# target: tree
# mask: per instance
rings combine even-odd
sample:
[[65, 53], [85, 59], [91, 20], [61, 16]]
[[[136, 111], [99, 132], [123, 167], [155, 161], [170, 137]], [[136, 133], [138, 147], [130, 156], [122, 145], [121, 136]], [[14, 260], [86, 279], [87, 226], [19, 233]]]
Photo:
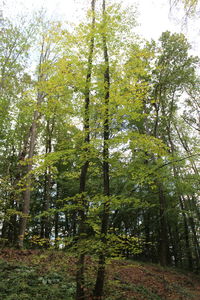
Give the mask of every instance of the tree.
[[198, 2], [198, 0], [170, 0], [170, 5], [171, 7], [176, 6], [179, 2], [183, 3], [185, 12], [187, 17], [193, 15], [195, 13]]
[[[102, 42], [104, 58], [104, 107], [103, 133], [103, 187], [105, 200], [104, 201], [104, 206], [102, 219], [101, 230], [101, 239], [103, 246], [103, 248], [106, 247], [107, 239], [108, 227], [110, 204], [110, 199], [109, 201], [110, 191], [109, 156], [109, 138], [110, 134], [109, 123], [110, 123], [109, 119], [110, 111], [109, 113], [110, 90], [110, 71], [108, 50], [107, 43], [107, 39], [105, 30], [106, 18], [106, 4], [105, 0], [103, 0], [102, 9], [103, 19], [102, 38]], [[97, 277], [94, 292], [94, 296], [102, 299], [105, 276], [105, 254], [103, 249], [99, 256], [99, 264], [97, 273]]]
[[[47, 96], [45, 92], [43, 87], [45, 82], [48, 78], [50, 76], [49, 71], [49, 67], [51, 51], [51, 47], [53, 47], [53, 43], [51, 43], [51, 28], [49, 28], [49, 31], [46, 35], [46, 32], [43, 32], [41, 38], [41, 49], [40, 51], [36, 85], [35, 84], [36, 90], [35, 108], [34, 110], [32, 122], [28, 134], [28, 138], [25, 142], [29, 145], [24, 148], [28, 148], [25, 156], [28, 155], [25, 158], [27, 162], [27, 169], [25, 173], [24, 182], [25, 180], [24, 188], [22, 208], [22, 214], [20, 222], [19, 231], [19, 237], [18, 244], [19, 248], [23, 248], [24, 237], [27, 225], [27, 222], [30, 208], [31, 190], [31, 174], [33, 167], [33, 160], [34, 154], [37, 138], [37, 132], [40, 115], [41, 106], [44, 101], [46, 96]], [[51, 145], [48, 145], [47, 151], [51, 151]], [[54, 24], [51, 26], [54, 27]], [[48, 195], [45, 196], [49, 197]]]
[[[80, 219], [79, 224], [79, 229], [78, 233], [80, 238], [83, 238], [86, 233], [85, 225], [86, 212], [86, 208], [85, 189], [87, 176], [87, 172], [89, 165], [89, 157], [87, 157], [89, 153], [90, 135], [90, 90], [92, 74], [92, 68], [94, 48], [94, 44], [95, 22], [95, 0], [91, 0], [91, 5], [92, 18], [91, 27], [91, 31], [90, 36], [88, 57], [87, 68], [86, 79], [84, 95], [85, 96], [84, 111], [84, 119], [83, 123], [84, 137], [84, 144], [85, 160], [81, 168], [79, 183], [80, 181], [79, 195], [80, 193], [80, 206], [79, 215]], [[85, 299], [84, 290], [84, 262], [85, 254], [84, 252], [80, 254], [77, 264], [77, 286], [76, 299]]]
[[[15, 191], [16, 185], [19, 179], [20, 173], [19, 169], [17, 166], [17, 159], [20, 154], [20, 148], [22, 148], [23, 139], [22, 132], [17, 132], [14, 127], [18, 125], [18, 110], [25, 100], [24, 94], [30, 84], [30, 78], [26, 71], [28, 56], [31, 40], [31, 35], [34, 31], [32, 25], [21, 28], [4, 18], [4, 27], [2, 28], [3, 34], [1, 42], [1, 55], [0, 59], [1, 63], [0, 88], [1, 104], [1, 115], [0, 119], [1, 135], [1, 155], [4, 159], [2, 160], [1, 169], [2, 177], [5, 177], [8, 184], [12, 186], [8, 195], [7, 202], [5, 205], [5, 217], [2, 230], [2, 238], [8, 239], [9, 244], [14, 244], [16, 240], [17, 234], [16, 210], [18, 205], [16, 200], [18, 196]], [[10, 213], [7, 213], [9, 209], [11, 209]], [[11, 173], [11, 167], [13, 171]]]
[[[10, 60], [5, 61], [1, 56], [3, 72], [1, 91], [2, 111], [0, 126], [1, 133], [0, 148], [0, 176], [1, 181], [0, 200], [2, 229], [1, 234], [2, 239], [14, 245], [20, 230], [19, 246], [62, 249], [76, 255], [76, 299], [85, 299], [90, 297], [92, 292], [94, 298], [103, 298], [106, 279], [106, 265], [109, 257], [123, 257], [143, 260], [195, 270], [199, 267], [200, 248], [198, 231], [199, 223], [199, 141], [198, 137], [199, 127], [199, 79], [196, 72], [199, 63], [197, 58], [189, 55], [190, 46], [183, 34], [164, 32], [158, 41], [146, 42], [139, 39], [134, 33], [135, 19], [117, 5], [110, 5], [103, 0], [102, 7], [92, 0], [87, 20], [72, 28], [61, 22], [44, 22], [35, 36], [37, 52], [27, 44], [25, 32], [17, 31], [19, 42], [15, 50], [14, 31], [7, 32], [9, 38], [4, 40], [4, 50], [11, 49]], [[96, 279], [93, 290], [88, 291], [87, 264], [87, 256], [98, 258]], [[38, 56], [38, 61], [30, 70], [26, 65], [28, 50], [31, 58]], [[37, 70], [32, 74], [33, 67]]]

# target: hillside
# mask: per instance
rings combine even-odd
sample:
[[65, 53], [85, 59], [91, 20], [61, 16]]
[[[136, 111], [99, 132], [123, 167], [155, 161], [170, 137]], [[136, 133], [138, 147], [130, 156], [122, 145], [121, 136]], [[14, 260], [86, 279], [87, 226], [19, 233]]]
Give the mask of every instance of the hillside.
[[[49, 251], [26, 250], [22, 251], [8, 249], [0, 250], [0, 300], [46, 300], [70, 300], [74, 299], [75, 287], [75, 258], [63, 252]], [[146, 264], [133, 261], [117, 260], [113, 260], [108, 263], [107, 270], [107, 277], [105, 291], [105, 300], [125, 300], [129, 299], [134, 300], [162, 300], [166, 299], [175, 300], [183, 299], [187, 300], [200, 300], [200, 278], [194, 274], [188, 273], [184, 273], [179, 270], [171, 269], [164, 269], [156, 265]], [[94, 276], [96, 266], [95, 261], [87, 258], [86, 282], [87, 286], [85, 288], [88, 299], [92, 299], [90, 295], [93, 286]]]

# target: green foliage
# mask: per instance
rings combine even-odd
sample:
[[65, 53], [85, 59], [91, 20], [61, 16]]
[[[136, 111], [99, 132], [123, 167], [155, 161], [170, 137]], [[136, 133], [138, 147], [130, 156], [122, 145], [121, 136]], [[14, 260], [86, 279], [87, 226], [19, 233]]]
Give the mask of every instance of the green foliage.
[[117, 257], [115, 258], [123, 257], [132, 256], [143, 253], [142, 252], [142, 246], [143, 242], [142, 239], [136, 237], [130, 236], [120, 235], [112, 234], [108, 234], [107, 238], [108, 240], [108, 246], [107, 244], [108, 250], [106, 251], [108, 251], [111, 257]]
[[1, 275], [1, 281], [0, 285], [1, 295], [1, 299], [12, 300], [16, 299], [23, 300], [30, 300], [34, 298], [38, 300], [45, 299], [67, 299], [74, 299], [75, 287], [74, 283], [71, 279], [67, 274], [59, 273], [52, 271], [48, 274], [44, 275], [39, 274], [36, 267], [31, 267], [20, 265], [14, 264], [10, 264], [1, 261], [0, 265]]
[[[0, 218], [2, 230], [1, 243], [15, 245], [19, 233], [20, 217], [27, 217], [28, 226], [25, 238], [27, 247], [34, 248], [58, 247], [81, 254], [97, 255], [103, 249], [109, 257], [131, 256], [158, 262], [162, 230], [161, 225], [165, 223], [167, 250], [171, 264], [185, 267], [191, 256], [196, 269], [199, 268], [199, 165], [198, 155], [199, 151], [198, 127], [199, 117], [199, 79], [196, 71], [199, 63], [199, 59], [190, 55], [190, 45], [183, 34], [164, 32], [158, 41], [146, 42], [139, 39], [135, 34], [135, 11], [123, 10], [120, 5], [108, 5], [103, 21], [101, 8], [97, 7], [95, 27], [91, 30], [90, 17], [73, 28], [60, 22], [46, 22], [42, 15], [36, 25], [37, 33], [29, 27], [14, 25], [10, 21], [6, 21], [0, 49], [0, 183]], [[52, 285], [55, 298], [62, 299], [63, 295], [57, 286], [64, 278], [45, 276], [38, 280], [34, 279], [43, 293], [53, 297], [48, 290]], [[105, 105], [105, 63], [103, 59], [103, 47], [102, 34], [106, 36], [109, 58], [109, 73], [110, 77], [109, 106]], [[109, 163], [110, 195], [104, 197], [102, 165]], [[108, 235], [101, 236], [101, 221], [106, 204], [109, 208], [109, 218]], [[105, 112], [108, 112], [109, 138], [106, 142], [108, 147], [109, 157], [104, 158], [104, 145]], [[31, 193], [30, 213], [22, 214], [24, 192], [29, 189]], [[85, 193], [80, 193], [80, 179], [82, 167], [87, 164]], [[22, 280], [20, 299], [29, 299], [29, 287], [26, 281]], [[87, 64], [91, 38], [94, 38], [92, 65]], [[14, 299], [18, 293], [9, 284], [7, 298]], [[85, 234], [79, 235], [80, 215], [83, 214]], [[36, 128], [35, 141], [31, 143], [31, 132], [34, 124]], [[186, 7], [195, 7], [196, 1], [184, 1]], [[148, 291], [141, 287], [137, 291], [146, 298]], [[88, 88], [90, 98], [87, 109], [85, 102]], [[87, 78], [88, 68], [92, 68], [91, 78]], [[32, 143], [33, 156], [29, 157]], [[161, 186], [164, 195], [161, 200]], [[149, 299], [153, 299], [153, 295], [149, 294]], [[89, 143], [86, 137], [89, 133]], [[31, 180], [31, 186], [26, 186]]]

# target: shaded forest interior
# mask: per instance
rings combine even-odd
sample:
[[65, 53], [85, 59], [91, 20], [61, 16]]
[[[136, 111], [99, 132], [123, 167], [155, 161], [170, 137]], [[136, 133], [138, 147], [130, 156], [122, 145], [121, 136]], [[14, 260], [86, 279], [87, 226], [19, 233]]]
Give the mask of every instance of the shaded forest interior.
[[158, 41], [144, 41], [137, 36], [136, 13], [123, 10], [120, 5], [92, 0], [91, 7], [82, 23], [73, 27], [57, 21], [49, 21], [43, 13], [39, 13], [30, 20], [1, 19], [0, 70], [0, 211], [1, 247], [14, 247], [22, 249], [54, 249], [71, 253], [76, 256], [76, 299], [85, 299], [85, 267], [88, 256], [97, 258], [97, 275], [93, 293], [95, 299], [103, 296], [106, 261], [111, 258], [135, 259], [146, 262], [158, 263], [162, 266], [173, 266], [199, 273], [200, 261], [199, 160], [200, 102], [199, 58], [191, 55], [191, 47], [183, 34], [164, 31]]

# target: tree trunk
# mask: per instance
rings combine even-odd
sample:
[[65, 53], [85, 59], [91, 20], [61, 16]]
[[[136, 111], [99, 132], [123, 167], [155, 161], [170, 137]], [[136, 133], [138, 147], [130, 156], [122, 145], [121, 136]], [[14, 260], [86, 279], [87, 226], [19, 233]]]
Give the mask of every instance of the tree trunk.
[[[29, 133], [30, 138], [29, 145], [28, 158], [28, 162], [26, 174], [26, 178], [25, 189], [23, 197], [22, 212], [22, 216], [20, 222], [19, 231], [18, 246], [19, 248], [23, 248], [24, 244], [24, 237], [27, 225], [28, 218], [30, 206], [31, 184], [31, 173], [33, 165], [33, 157], [34, 153], [37, 134], [38, 120], [40, 115], [38, 109], [36, 109], [34, 113], [33, 120], [30, 130], [30, 135]], [[45, 37], [43, 37], [42, 45], [41, 49], [39, 65], [38, 78], [38, 82], [41, 82], [47, 79], [46, 75], [43, 72], [43, 66], [42, 66], [48, 58], [48, 57], [50, 53], [49, 44], [45, 49]], [[37, 106], [39, 107], [41, 104], [45, 96], [44, 92], [38, 89], [37, 98]]]
[[[85, 97], [84, 120], [84, 130], [85, 140], [84, 138], [85, 146], [85, 151], [87, 155], [89, 154], [90, 132], [90, 88], [92, 72], [92, 66], [94, 47], [94, 40], [95, 18], [95, 4], [96, 0], [91, 1], [92, 18], [92, 22], [91, 31], [92, 35], [90, 40], [89, 51], [87, 70], [86, 78], [85, 91]], [[80, 199], [80, 208], [78, 213], [80, 218], [78, 232], [79, 239], [84, 239], [85, 230], [86, 208], [85, 197], [84, 192], [85, 194], [86, 181], [87, 177], [87, 173], [89, 165], [89, 158], [86, 156], [86, 160], [81, 169], [80, 177], [79, 181], [80, 185], [79, 189]], [[86, 299], [84, 289], [85, 282], [84, 277], [84, 267], [85, 253], [82, 249], [77, 261], [76, 284], [76, 300], [82, 300]]]
[[188, 268], [191, 272], [193, 269], [193, 262], [191, 250], [190, 243], [189, 232], [187, 219], [186, 215], [184, 211], [184, 206], [183, 201], [181, 197], [181, 196], [179, 197], [180, 205], [182, 210], [182, 214], [184, 223], [184, 228], [185, 242], [186, 252], [188, 264]]
[[165, 195], [163, 189], [163, 187], [161, 183], [158, 183], [159, 202], [160, 212], [160, 244], [159, 259], [161, 266], [166, 266], [168, 261], [168, 235], [167, 230], [166, 211], [166, 202]]
[[[102, 36], [105, 67], [104, 78], [104, 101], [105, 105], [104, 122], [104, 128], [103, 137], [104, 141], [103, 148], [103, 178], [104, 196], [105, 196], [103, 212], [101, 228], [101, 235], [102, 249], [99, 256], [98, 268], [96, 282], [94, 292], [94, 298], [102, 299], [103, 295], [103, 291], [105, 278], [105, 263], [106, 253], [105, 253], [107, 241], [108, 224], [109, 218], [110, 200], [109, 202], [110, 190], [109, 167], [109, 144], [108, 146], [109, 138], [109, 109], [110, 87], [110, 80], [109, 59], [107, 45], [107, 41], [105, 33], [103, 33]], [[105, 6], [105, 0], [103, 0], [103, 22], [105, 25], [105, 13], [106, 15]]]
[[191, 229], [192, 229], [193, 237], [194, 246], [196, 261], [196, 265], [195, 270], [196, 268], [197, 272], [199, 272], [200, 260], [200, 248], [198, 238], [197, 231], [195, 225], [194, 219], [193, 217], [189, 217], [189, 221]]
[[33, 162], [32, 162], [34, 151], [36, 139], [36, 132], [38, 115], [39, 115], [38, 111], [35, 111], [34, 115], [34, 119], [30, 130], [30, 141], [28, 158], [27, 175], [26, 181], [24, 194], [23, 201], [22, 214], [23, 214], [20, 221], [19, 236], [18, 244], [19, 248], [23, 248], [24, 244], [24, 237], [27, 224], [28, 217], [30, 205], [30, 201], [31, 181], [31, 175], [30, 173], [32, 169]]
[[[47, 212], [50, 207], [51, 193], [51, 168], [48, 166], [46, 169], [45, 173], [44, 190], [43, 208], [44, 209], [42, 210]], [[52, 123], [50, 127], [50, 120], [47, 120], [46, 132], [47, 136], [46, 143], [46, 154], [48, 154], [52, 152], [52, 136], [54, 128], [54, 120], [53, 118]], [[48, 216], [44, 216], [46, 217], [42, 217], [41, 222], [41, 237], [44, 238], [49, 239], [50, 237], [51, 228], [50, 225], [50, 220]]]
[[[183, 221], [184, 225], [185, 245], [186, 249], [186, 253], [188, 264], [188, 269], [192, 271], [193, 269], [193, 264], [192, 253], [190, 243], [189, 231], [188, 222], [186, 214], [184, 210], [185, 209], [184, 204], [184, 197], [182, 196], [178, 185], [177, 186], [177, 194], [182, 212]], [[175, 146], [171, 138], [171, 136], [169, 128], [168, 129], [168, 137], [171, 150], [172, 154], [172, 156], [174, 156], [175, 148]], [[172, 166], [173, 170], [174, 178], [178, 178], [178, 171], [175, 165]], [[186, 146], [185, 150], [187, 148]], [[180, 139], [180, 136], [179, 137]]]
[[[54, 217], [54, 222], [55, 238], [55, 248], [58, 249], [59, 249], [59, 243], [58, 239], [59, 237], [59, 213], [60, 212], [56, 211]], [[55, 206], [56, 210], [59, 209], [58, 201], [60, 198], [60, 186], [58, 182], [57, 181], [56, 192], [56, 201]]]

